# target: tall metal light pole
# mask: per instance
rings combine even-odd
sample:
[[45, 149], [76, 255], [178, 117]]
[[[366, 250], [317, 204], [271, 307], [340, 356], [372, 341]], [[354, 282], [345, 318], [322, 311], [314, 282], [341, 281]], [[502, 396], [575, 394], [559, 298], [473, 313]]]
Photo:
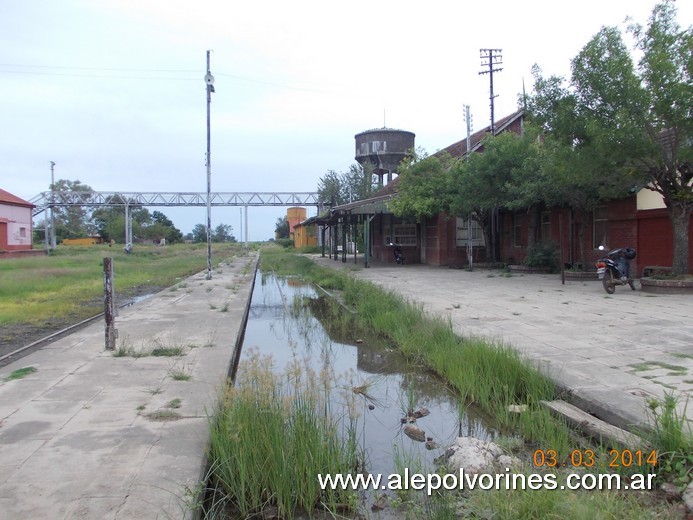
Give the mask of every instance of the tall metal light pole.
[[51, 213], [50, 211], [51, 226], [50, 249], [55, 251], [57, 239], [56, 237], [55, 220], [55, 190], [54, 169], [56, 164], [54, 161], [50, 161], [51, 169], [51, 207], [50, 205]]
[[211, 246], [211, 162], [210, 115], [211, 93], [215, 92], [214, 85], [214, 78], [210, 71], [210, 50], [206, 51], [206, 67], [207, 71], [205, 76], [207, 108], [207, 138], [206, 161], [207, 187], [207, 272], [206, 279], [211, 281], [212, 277]]

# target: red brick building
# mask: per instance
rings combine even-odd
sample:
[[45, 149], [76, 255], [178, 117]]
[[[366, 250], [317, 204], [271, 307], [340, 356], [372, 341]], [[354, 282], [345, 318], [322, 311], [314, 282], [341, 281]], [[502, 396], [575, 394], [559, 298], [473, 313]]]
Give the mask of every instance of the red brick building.
[[[638, 255], [631, 263], [631, 272], [641, 277], [643, 268], [649, 266], [671, 266], [673, 262], [673, 232], [668, 213], [660, 195], [645, 188], [636, 194], [623, 199], [609, 201], [596, 208], [585, 223], [584, 250], [584, 261], [586, 265], [582, 266], [579, 231], [582, 223], [568, 208], [555, 208], [542, 212], [538, 234], [539, 240], [549, 240], [560, 246], [563, 262], [568, 266], [591, 268], [595, 260], [604, 255], [597, 247], [601, 244], [610, 249], [621, 247], [634, 247]], [[520, 212], [501, 212], [501, 226], [502, 231], [501, 258], [507, 264], [522, 263], [527, 254], [529, 227], [527, 215]], [[693, 267], [693, 215], [689, 229], [689, 263]]]
[[[651, 190], [645, 189], [624, 199], [608, 201], [594, 210], [585, 223], [568, 208], [549, 208], [539, 213], [535, 228], [526, 212], [513, 212], [500, 209], [494, 221], [492, 235], [498, 259], [502, 264], [521, 264], [527, 255], [530, 234], [534, 235], [537, 241], [550, 241], [556, 244], [564, 264], [577, 267], [591, 268], [595, 260], [604, 254], [597, 247], [603, 245], [608, 248], [634, 247], [638, 253], [631, 265], [632, 272], [641, 277], [643, 266], [671, 266], [673, 262], [673, 234], [667, 211], [660, 196]], [[371, 198], [332, 208], [329, 217], [322, 220], [322, 225], [332, 229], [330, 236], [334, 237], [331, 252], [337, 257], [340, 240], [347, 240], [353, 227], [363, 225], [368, 246], [367, 258], [387, 262], [394, 262], [391, 243], [397, 243], [402, 250], [407, 263], [422, 263], [438, 266], [463, 267], [469, 264], [470, 253], [473, 263], [487, 263], [493, 256], [481, 230], [476, 222], [444, 214], [422, 219], [419, 223], [406, 221], [393, 215], [387, 208], [388, 201], [396, 196], [398, 181], [397, 177]], [[524, 114], [519, 111], [496, 122], [496, 132], [522, 132]], [[470, 136], [469, 152], [483, 152], [483, 139], [490, 130], [488, 127]], [[467, 154], [467, 140], [464, 139], [441, 150], [456, 158]], [[693, 214], [689, 231], [689, 263], [693, 267]], [[580, 231], [584, 224], [584, 235], [581, 248]]]

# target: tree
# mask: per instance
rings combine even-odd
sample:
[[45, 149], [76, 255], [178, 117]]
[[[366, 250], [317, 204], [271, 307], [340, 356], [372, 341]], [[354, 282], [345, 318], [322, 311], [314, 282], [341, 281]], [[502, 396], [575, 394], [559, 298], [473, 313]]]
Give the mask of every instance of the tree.
[[92, 221], [98, 234], [106, 241], [115, 240], [124, 240], [125, 232], [125, 218], [123, 206], [105, 206], [95, 209], [92, 215]]
[[148, 229], [153, 236], [151, 238], [165, 238], [167, 243], [172, 244], [181, 242], [183, 239], [183, 234], [166, 215], [158, 211], [154, 211], [151, 216], [152, 222]]
[[278, 218], [275, 225], [275, 239], [288, 239], [290, 236], [289, 223], [285, 216]]
[[536, 138], [537, 130], [523, 134], [505, 133], [495, 136], [487, 136], [484, 142], [484, 152], [471, 154], [467, 160], [454, 158], [444, 153], [427, 156], [419, 150], [409, 162], [400, 165], [397, 195], [389, 204], [389, 208], [398, 216], [411, 218], [419, 222], [425, 217], [431, 217], [442, 212], [472, 218], [481, 226], [492, 257], [496, 257], [491, 226], [492, 214], [497, 208], [504, 207], [511, 209], [532, 208], [540, 202], [542, 189], [536, 183], [537, 159]]
[[687, 274], [690, 269], [688, 258], [689, 243], [688, 230], [693, 204], [693, 171], [691, 167], [693, 152], [693, 83], [690, 78], [693, 68], [693, 31], [690, 27], [682, 30], [676, 21], [676, 11], [673, 0], [665, 0], [653, 8], [647, 28], [633, 23], [628, 29], [634, 38], [641, 57], [636, 67], [617, 28], [604, 28], [592, 38], [572, 62], [572, 82], [579, 110], [583, 111], [602, 139], [602, 146], [619, 157], [626, 150], [629, 155], [629, 167], [636, 167], [645, 174], [649, 182], [646, 187], [661, 194], [668, 211], [674, 234], [673, 274]]
[[422, 150], [417, 150], [415, 154], [398, 167], [398, 179], [397, 196], [389, 202], [388, 207], [395, 215], [420, 222], [424, 217], [431, 217], [441, 212], [449, 211], [451, 202], [449, 186], [453, 178], [452, 170], [456, 161], [453, 157], [445, 153], [429, 156]]
[[[68, 206], [55, 206], [56, 236], [60, 238], [69, 238], [86, 236], [94, 232], [94, 228], [90, 225], [91, 213], [89, 206], [75, 204]], [[56, 193], [56, 200], [60, 200], [60, 192], [64, 193], [67, 200], [79, 200], [81, 194], [86, 195], [85, 200], [90, 197], [93, 190], [90, 186], [83, 184], [78, 180], [74, 181], [60, 179], [50, 186], [51, 190]]]
[[597, 206], [610, 199], [620, 198], [630, 193], [638, 180], [633, 170], [626, 167], [630, 159], [627, 147], [615, 148], [610, 141], [611, 136], [594, 117], [591, 112], [582, 108], [576, 95], [564, 85], [564, 79], [556, 76], [544, 80], [539, 68], [535, 66], [532, 71], [535, 79], [534, 94], [526, 100], [528, 119], [537, 123], [545, 132], [534, 179], [543, 199], [549, 206], [568, 206], [576, 214], [579, 225], [578, 239], [580, 262], [586, 267], [585, 237], [590, 216]]
[[221, 223], [213, 230], [212, 237], [212, 241], [222, 243], [228, 242], [235, 243], [236, 239], [232, 234], [232, 226]]
[[[174, 226], [173, 222], [162, 212], [155, 211], [150, 214], [147, 209], [133, 203], [130, 207], [133, 236], [140, 239], [157, 240], [164, 239], [170, 244], [181, 242], [183, 237], [182, 232]], [[100, 236], [106, 240], [124, 240], [125, 232], [125, 208], [121, 200], [109, 200], [114, 205], [97, 208], [93, 213], [92, 218], [93, 224]]]
[[373, 193], [377, 187], [377, 183], [373, 174], [373, 165], [368, 164], [364, 167], [358, 164], [352, 164], [348, 172], [337, 173], [335, 170], [329, 170], [319, 181], [317, 189], [319, 196], [319, 200], [330, 206], [335, 206], [369, 198]]
[[203, 224], [196, 224], [192, 230], [193, 242], [198, 243], [207, 243], [207, 227]]

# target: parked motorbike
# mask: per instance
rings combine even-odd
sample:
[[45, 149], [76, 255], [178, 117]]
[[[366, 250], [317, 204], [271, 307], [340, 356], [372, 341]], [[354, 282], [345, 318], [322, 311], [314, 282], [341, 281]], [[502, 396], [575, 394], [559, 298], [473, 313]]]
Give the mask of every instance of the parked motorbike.
[[[598, 278], [602, 281], [604, 289], [608, 294], [614, 294], [616, 285], [624, 285], [628, 284], [633, 291], [635, 287], [634, 281], [630, 274], [629, 260], [636, 258], [636, 252], [634, 248], [627, 248], [621, 248], [610, 251], [605, 257], [598, 259], [595, 263], [597, 270]], [[605, 246], [599, 246], [599, 251], [605, 251]]]
[[394, 244], [391, 243], [390, 246], [393, 247], [393, 255], [396, 263], [400, 265], [403, 265], [405, 259], [401, 249], [398, 245]]

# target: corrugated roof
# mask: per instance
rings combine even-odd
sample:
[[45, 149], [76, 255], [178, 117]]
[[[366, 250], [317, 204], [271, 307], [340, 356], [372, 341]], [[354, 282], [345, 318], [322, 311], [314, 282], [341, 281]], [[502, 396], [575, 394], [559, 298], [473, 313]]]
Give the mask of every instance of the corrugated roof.
[[[461, 157], [467, 154], [467, 140], [466, 138], [450, 145], [437, 153], [447, 152], [454, 157]], [[503, 118], [495, 122], [495, 133], [496, 135], [502, 132], [512, 123], [525, 114], [520, 110]], [[470, 150], [474, 151], [481, 145], [484, 138], [491, 130], [490, 125], [470, 136]]]
[[0, 189], [0, 203], [15, 205], [25, 206], [34, 208], [35, 206], [29, 202], [18, 197], [6, 191], [7, 190]]

